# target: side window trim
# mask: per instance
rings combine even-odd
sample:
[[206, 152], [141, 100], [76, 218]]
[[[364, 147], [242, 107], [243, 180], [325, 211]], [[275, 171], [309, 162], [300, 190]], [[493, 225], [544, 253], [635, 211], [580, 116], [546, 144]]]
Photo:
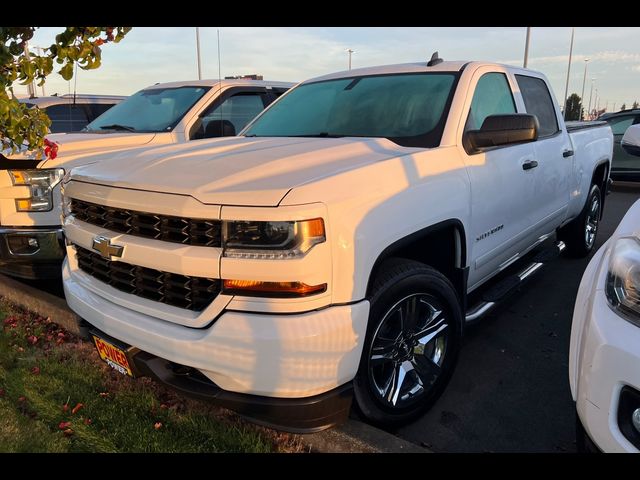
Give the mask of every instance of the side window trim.
[[209, 104], [203, 108], [201, 112], [193, 122], [189, 128], [189, 132], [187, 141], [192, 141], [195, 134], [200, 128], [203, 118], [212, 110], [213, 110], [223, 103], [229, 98], [235, 95], [243, 93], [259, 93], [264, 105], [267, 92], [266, 87], [231, 87], [226, 89]]

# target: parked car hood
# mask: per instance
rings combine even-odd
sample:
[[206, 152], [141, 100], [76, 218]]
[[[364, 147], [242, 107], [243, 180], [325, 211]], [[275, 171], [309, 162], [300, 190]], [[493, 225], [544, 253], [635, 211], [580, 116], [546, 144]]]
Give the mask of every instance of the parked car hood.
[[[50, 134], [46, 136], [47, 139], [58, 144], [57, 158], [44, 160], [38, 168], [50, 168], [61, 167], [68, 168], [85, 163], [83, 160], [85, 156], [100, 152], [120, 150], [143, 146], [149, 143], [157, 134], [154, 133], [109, 132], [99, 133], [66, 133]], [[11, 160], [37, 159], [32, 152], [24, 150], [13, 154], [5, 153], [6, 157]]]
[[372, 138], [231, 137], [220, 139], [197, 141], [184, 144], [148, 148], [102, 156], [90, 165], [74, 169], [72, 179], [82, 181], [135, 189], [189, 195], [204, 203], [249, 206], [277, 206], [290, 189], [303, 184], [374, 162], [412, 153], [418, 149], [401, 147], [386, 139]]

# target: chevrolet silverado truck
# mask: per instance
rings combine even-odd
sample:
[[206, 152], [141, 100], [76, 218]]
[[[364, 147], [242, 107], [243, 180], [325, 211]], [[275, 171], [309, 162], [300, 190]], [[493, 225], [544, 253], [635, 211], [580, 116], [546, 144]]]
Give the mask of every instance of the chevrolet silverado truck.
[[[0, 153], [0, 272], [23, 278], [59, 278], [65, 251], [60, 218], [60, 182], [65, 172], [75, 166], [85, 164], [85, 157], [100, 151], [118, 151], [145, 146], [181, 143], [199, 139], [234, 135], [276, 98], [294, 84], [290, 83], [239, 79], [235, 80], [209, 80], [176, 82], [153, 85], [136, 93], [112, 109], [103, 109], [104, 113], [87, 125], [85, 116], [82, 132], [51, 134], [46, 138], [57, 146], [56, 153], [43, 158], [25, 151], [13, 156], [6, 152]], [[63, 114], [69, 119], [69, 126], [75, 130], [81, 120], [79, 116], [87, 105], [79, 105]], [[47, 113], [53, 117], [54, 112], [48, 106]], [[86, 102], [85, 97], [77, 97], [78, 102]], [[72, 101], [66, 96], [59, 101]]]
[[[363, 416], [374, 424], [392, 426], [408, 422], [428, 409], [441, 394], [454, 369], [466, 323], [477, 319], [499, 300], [493, 295], [472, 304], [470, 298], [529, 252], [556, 233], [570, 254], [583, 256], [592, 251], [607, 187], [613, 142], [610, 128], [602, 122], [566, 127], [545, 75], [531, 70], [483, 62], [444, 62], [436, 58], [428, 62], [349, 70], [308, 80], [284, 94], [235, 137], [141, 150], [134, 154], [105, 154], [93, 164], [75, 169], [64, 180], [63, 219], [68, 255], [63, 267], [63, 285], [68, 304], [82, 319], [81, 328], [94, 338], [101, 358], [126, 375], [149, 375], [188, 394], [211, 399], [256, 421], [290, 431], [315, 431], [345, 420], [353, 398]], [[540, 259], [517, 275], [506, 275], [504, 282], [527, 277], [543, 263]]]

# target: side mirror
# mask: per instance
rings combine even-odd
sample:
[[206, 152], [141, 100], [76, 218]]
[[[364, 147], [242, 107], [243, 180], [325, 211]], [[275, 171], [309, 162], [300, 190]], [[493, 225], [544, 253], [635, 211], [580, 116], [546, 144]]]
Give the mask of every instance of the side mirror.
[[467, 131], [463, 137], [465, 149], [468, 153], [475, 153], [487, 148], [533, 141], [537, 140], [538, 136], [539, 124], [536, 116], [528, 114], [500, 114], [486, 117], [480, 129]]
[[640, 156], [640, 124], [628, 127], [621, 141], [621, 146], [628, 154], [636, 156]]

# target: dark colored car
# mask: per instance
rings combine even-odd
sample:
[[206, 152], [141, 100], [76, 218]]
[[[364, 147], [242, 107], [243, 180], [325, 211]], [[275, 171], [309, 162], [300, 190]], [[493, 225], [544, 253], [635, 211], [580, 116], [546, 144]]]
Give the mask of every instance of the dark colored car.
[[609, 122], [614, 138], [614, 146], [611, 173], [611, 178], [615, 181], [640, 181], [640, 157], [629, 155], [620, 145], [623, 136], [627, 128], [632, 125], [640, 123], [640, 109], [629, 109], [610, 114], [604, 114], [597, 119]]
[[126, 96], [77, 94], [74, 99], [74, 94], [66, 94], [59, 96], [51, 96], [19, 99], [20, 102], [25, 103], [30, 106], [36, 106], [45, 111], [51, 120], [50, 133], [68, 133], [77, 132], [81, 130], [89, 123], [118, 103], [127, 98]]

